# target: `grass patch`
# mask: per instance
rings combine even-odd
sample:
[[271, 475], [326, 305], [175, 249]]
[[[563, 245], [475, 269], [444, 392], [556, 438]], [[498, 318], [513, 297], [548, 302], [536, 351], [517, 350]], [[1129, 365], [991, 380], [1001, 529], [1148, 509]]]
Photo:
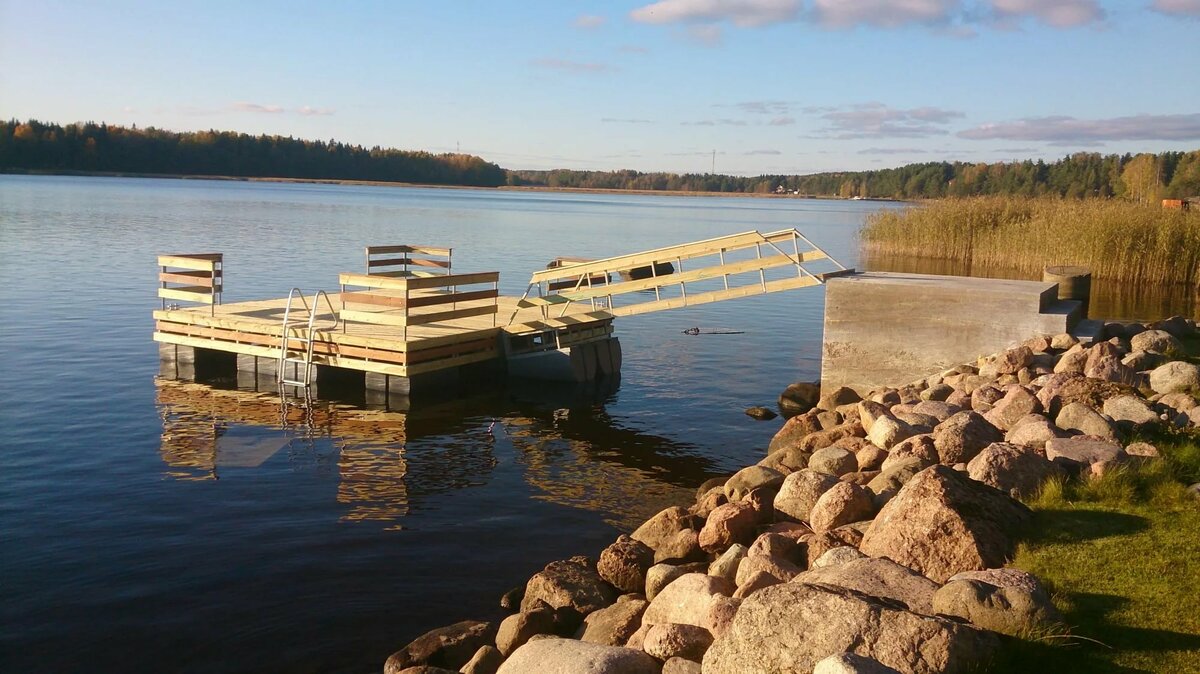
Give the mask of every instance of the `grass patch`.
[[1186, 211], [1116, 200], [1065, 200], [1044, 198], [980, 197], [931, 201], [901, 211], [885, 210], [871, 215], [859, 236], [869, 252], [914, 257], [960, 260], [985, 267], [1011, 267], [1029, 275], [1039, 275], [1046, 264], [1088, 265], [1096, 278], [1148, 283], [1200, 283], [1200, 211]]
[[1046, 583], [1071, 630], [1071, 636], [1047, 635], [1039, 640], [1013, 641], [992, 671], [1019, 672], [1200, 672], [1200, 503], [1186, 492], [1185, 484], [1200, 480], [1200, 434], [1159, 430], [1142, 439], [1154, 442], [1166, 458], [1113, 471], [1096, 480], [1051, 481], [1030, 504], [1035, 513], [1013, 564], [1038, 576]]

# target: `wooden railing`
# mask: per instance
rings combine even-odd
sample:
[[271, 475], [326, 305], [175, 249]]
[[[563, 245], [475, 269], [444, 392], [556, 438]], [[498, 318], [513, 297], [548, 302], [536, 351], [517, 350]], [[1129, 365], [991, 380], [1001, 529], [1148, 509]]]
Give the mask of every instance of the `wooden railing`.
[[[603, 310], [614, 316], [632, 315], [820, 284], [829, 276], [852, 273], [793, 228], [765, 234], [753, 231], [601, 260], [562, 265], [533, 273], [528, 288], [516, 309], [540, 307], [546, 317], [554, 309], [563, 318], [572, 303], [590, 301], [593, 311]], [[823, 274], [809, 271], [804, 264], [825, 259], [834, 269]], [[689, 292], [688, 285], [703, 281], [721, 281], [721, 288]], [[790, 268], [796, 273], [768, 279], [767, 270]], [[628, 296], [632, 293], [654, 293], [653, 299]], [[726, 255], [738, 252], [743, 259], [729, 260]], [[606, 279], [602, 284], [593, 283], [594, 278]], [[564, 287], [567, 281], [573, 281], [573, 287]]]
[[[338, 316], [344, 321], [403, 327], [403, 338], [408, 339], [408, 327], [446, 322], [475, 316], [492, 315], [494, 328], [497, 307], [499, 272], [476, 273], [422, 277], [403, 277], [395, 278], [372, 275], [343, 273], [339, 275], [342, 309]], [[364, 305], [370, 308], [346, 308]], [[347, 288], [367, 288], [352, 291]], [[487, 284], [492, 287], [479, 289]]]
[[215, 314], [215, 306], [220, 304], [223, 285], [223, 253], [203, 253], [201, 254], [180, 254], [158, 255], [157, 261], [160, 268], [158, 296], [162, 301], [162, 308], [167, 309], [167, 300], [173, 300], [207, 304], [211, 307], [210, 313]]
[[366, 274], [374, 276], [393, 277], [424, 277], [451, 274], [452, 249], [448, 248], [410, 245], [393, 245], [365, 247]]

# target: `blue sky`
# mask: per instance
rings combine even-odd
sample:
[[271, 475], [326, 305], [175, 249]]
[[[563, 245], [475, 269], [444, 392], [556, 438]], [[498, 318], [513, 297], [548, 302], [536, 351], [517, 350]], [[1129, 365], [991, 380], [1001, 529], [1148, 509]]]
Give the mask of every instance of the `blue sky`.
[[89, 2], [0, 0], [0, 115], [65, 123], [88, 120], [181, 130], [216, 129], [289, 135], [440, 152], [461, 149], [511, 168], [633, 169], [702, 172], [724, 173], [753, 174], [876, 168], [932, 160], [989, 161], [1060, 157], [1075, 151], [1132, 152], [1200, 149], [1200, 0], [683, 0], [596, 2]]

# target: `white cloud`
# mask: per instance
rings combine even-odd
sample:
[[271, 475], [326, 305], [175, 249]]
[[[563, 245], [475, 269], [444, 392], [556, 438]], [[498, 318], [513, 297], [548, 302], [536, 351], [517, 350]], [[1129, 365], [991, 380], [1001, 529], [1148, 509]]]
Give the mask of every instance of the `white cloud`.
[[877, 102], [854, 105], [825, 112], [819, 116], [830, 124], [819, 137], [840, 139], [891, 138], [920, 138], [948, 133], [944, 126], [953, 120], [965, 116], [961, 112], [932, 107], [925, 107], [910, 109], [896, 109]]
[[1200, 18], [1200, 0], [1154, 0], [1151, 5], [1151, 9], [1161, 13], [1174, 16]]
[[236, 102], [231, 106], [233, 110], [240, 112], [262, 113], [275, 114], [284, 113], [284, 107], [276, 105], [266, 105], [248, 102]]
[[317, 108], [305, 105], [296, 110], [297, 113], [303, 116], [326, 116], [333, 115], [335, 111], [329, 108]]
[[1066, 28], [1085, 25], [1102, 21], [1106, 16], [1105, 12], [1096, 0], [991, 0], [993, 12], [1002, 25], [1027, 17], [1033, 17], [1045, 24], [1053, 27]]
[[834, 27], [851, 27], [857, 25], [871, 25], [883, 27], [894, 27], [909, 24], [939, 25], [949, 22], [962, 8], [959, 0], [859, 0], [851, 2], [846, 0], [815, 0], [812, 12], [818, 23]]
[[709, 23], [726, 21], [742, 27], [759, 26], [793, 20], [798, 17], [802, 4], [800, 0], [661, 0], [633, 10], [629, 16], [640, 23], [663, 24], [682, 22], [704, 22]]
[[587, 29], [593, 29], [601, 27], [607, 22], [606, 17], [598, 15], [590, 15], [586, 14], [578, 17], [574, 20], [573, 24], [576, 28]]
[[789, 116], [773, 117], [768, 123], [769, 126], [789, 126], [795, 124], [795, 119]]
[[1079, 145], [1083, 143], [1126, 140], [1152, 140], [1179, 141], [1200, 139], [1200, 113], [1166, 115], [1139, 115], [1105, 119], [1083, 120], [1066, 116], [1058, 116], [1027, 118], [1001, 123], [987, 124], [959, 132], [958, 137], [974, 140], [990, 140], [997, 139], [1027, 141], [1042, 141], [1056, 144]]

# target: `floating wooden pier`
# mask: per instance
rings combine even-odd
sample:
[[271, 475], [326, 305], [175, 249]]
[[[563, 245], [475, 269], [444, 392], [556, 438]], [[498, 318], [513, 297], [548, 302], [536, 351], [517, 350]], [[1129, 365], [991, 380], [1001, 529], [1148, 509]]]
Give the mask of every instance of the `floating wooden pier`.
[[[460, 374], [465, 368], [563, 380], [586, 381], [620, 372], [621, 348], [612, 331], [615, 318], [823, 284], [830, 276], [852, 274], [793, 228], [772, 233], [748, 232], [600, 260], [558, 258], [545, 269], [533, 273], [523, 297], [503, 296], [499, 290], [500, 272], [451, 272], [451, 248], [405, 245], [368, 247], [365, 271], [337, 274], [340, 291], [243, 302], [223, 303], [223, 256], [219, 253], [160, 255], [160, 309], [154, 312], [156, 339], [165, 368], [182, 374], [214, 364], [264, 378], [305, 383], [314, 369], [318, 380], [330, 370], [361, 372], [367, 389], [409, 394], [413, 382]], [[826, 272], [809, 271], [807, 264], [825, 262]], [[180, 307], [178, 301], [200, 306]]]

